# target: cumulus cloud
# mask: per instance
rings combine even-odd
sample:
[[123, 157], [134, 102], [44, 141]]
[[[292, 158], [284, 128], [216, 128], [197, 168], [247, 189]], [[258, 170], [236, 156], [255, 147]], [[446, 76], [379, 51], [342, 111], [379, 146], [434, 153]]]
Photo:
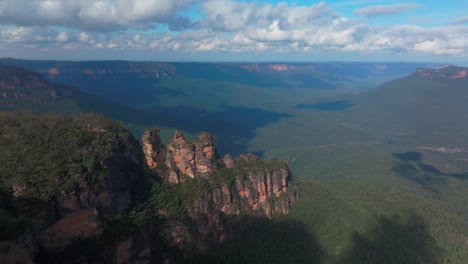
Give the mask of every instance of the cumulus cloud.
[[386, 5], [377, 5], [356, 9], [354, 12], [354, 14], [362, 16], [369, 17], [384, 15], [390, 15], [397, 14], [401, 13], [410, 9], [416, 8], [418, 5], [415, 3], [398, 3], [400, 4]]
[[0, 29], [0, 46], [11, 45], [19, 47], [23, 46], [24, 47], [46, 49], [61, 47], [65, 47], [69, 49], [73, 48], [77, 48], [85, 46], [89, 47], [95, 45], [97, 41], [104, 40], [107, 38], [103, 35], [90, 32], [74, 31], [63, 31], [48, 27], [47, 28], [39, 27], [14, 27], [12, 28], [8, 28]]
[[280, 3], [275, 6], [268, 4], [247, 3], [224, 0], [213, 0], [202, 4], [206, 16], [195, 23], [202, 27], [209, 27], [219, 31], [238, 31], [250, 27], [261, 27], [270, 26], [272, 21], [277, 21], [278, 25], [282, 30], [286, 30], [307, 24], [314, 25], [323, 24], [324, 19], [326, 21], [339, 16], [324, 1], [310, 6], [296, 6], [295, 4], [289, 5], [283, 2]]
[[[97, 5], [84, 6], [78, 1], [63, 0], [59, 1], [15, 0], [17, 1], [43, 3], [50, 14], [45, 21], [40, 14], [15, 26], [0, 27], [0, 52], [2, 45], [20, 46], [32, 49], [50, 49], [55, 48], [97, 50], [174, 52], [172, 54], [205, 52], [236, 53], [300, 52], [304, 53], [328, 51], [361, 54], [373, 53], [404, 54], [468, 55], [468, 28], [461, 23], [442, 27], [421, 27], [414, 25], [403, 25], [379, 27], [371, 25], [368, 21], [344, 17], [336, 12], [324, 2], [306, 6], [282, 3], [274, 5], [268, 4], [239, 2], [223, 0], [203, 2], [200, 7], [204, 15], [192, 23], [189, 30], [174, 32], [167, 31], [145, 30], [98, 31], [97, 28], [138, 28], [148, 26], [155, 21], [165, 21], [175, 27], [183, 28], [187, 26], [183, 19], [178, 22], [178, 16], [169, 17], [165, 16], [189, 5], [193, 1], [145, 0], [138, 1], [139, 5], [133, 5], [136, 1], [123, 0], [117, 1], [96, 1], [82, 0], [82, 2], [92, 2]], [[5, 4], [11, 0], [0, 1], [0, 14], [5, 14]], [[152, 3], [165, 4], [157, 11], [151, 11]], [[96, 25], [89, 28], [81, 17], [86, 17]], [[75, 14], [75, 19], [60, 15], [61, 11], [67, 14]], [[118, 6], [126, 3], [127, 14]], [[386, 13], [402, 10], [402, 6]], [[122, 15], [120, 22], [115, 18]]]
[[187, 28], [190, 24], [190, 20], [179, 12], [195, 4], [196, 0], [85, 0], [2, 0], [0, 3], [0, 23], [3, 24], [23, 26], [44, 25], [72, 27], [90, 30], [105, 31], [132, 28], [146, 28], [153, 27], [157, 24], [166, 24], [172, 29], [177, 30]]
[[359, 46], [353, 51], [368, 52], [380, 51], [389, 52], [403, 52], [407, 53], [418, 52], [440, 55], [453, 55], [466, 53], [465, 47], [468, 43], [468, 29], [463, 27], [445, 27], [427, 28], [411, 25], [401, 25], [392, 27], [372, 30], [372, 34], [368, 34], [362, 41], [358, 42]]

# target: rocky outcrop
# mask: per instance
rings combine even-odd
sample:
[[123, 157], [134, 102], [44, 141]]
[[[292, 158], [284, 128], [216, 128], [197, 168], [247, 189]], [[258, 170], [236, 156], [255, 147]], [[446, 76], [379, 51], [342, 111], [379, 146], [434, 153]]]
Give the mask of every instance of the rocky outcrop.
[[202, 133], [192, 142], [187, 140], [181, 132], [176, 131], [173, 138], [166, 149], [161, 143], [157, 129], [146, 130], [142, 138], [143, 148], [148, 167], [152, 169], [156, 168], [158, 164], [164, 163], [165, 171], [159, 171], [165, 182], [172, 183], [179, 183], [191, 178], [200, 177], [204, 178], [210, 175], [214, 170], [214, 161], [216, 157], [216, 149], [214, 143], [214, 139], [209, 133]]
[[193, 217], [200, 213], [207, 214], [216, 211], [232, 215], [238, 215], [242, 213], [255, 213], [269, 217], [276, 213], [287, 213], [291, 204], [296, 198], [294, 194], [288, 194], [288, 187], [291, 180], [291, 173], [286, 163], [279, 161], [264, 161], [251, 154], [244, 154], [235, 159], [229, 154], [220, 159], [217, 154], [213, 136], [206, 132], [202, 133], [193, 141], [188, 141], [180, 131], [176, 131], [166, 150], [162, 144], [156, 129], [146, 130], [142, 138], [143, 147], [147, 162], [148, 168], [155, 168], [155, 164], [162, 162], [162, 153], [166, 152], [165, 163], [167, 170], [161, 176], [165, 182], [175, 184], [196, 178], [207, 179], [212, 187], [211, 192], [206, 194], [205, 198], [197, 201], [187, 208]]
[[235, 164], [235, 161], [232, 155], [228, 154], [226, 154], [223, 158], [223, 162], [225, 167], [229, 169], [234, 168]]
[[142, 145], [144, 154], [146, 158], [146, 162], [148, 167], [152, 169], [156, 168], [160, 164], [164, 162], [165, 155], [166, 151], [165, 147], [162, 145], [161, 140], [158, 135], [160, 129], [149, 129], [144, 132], [142, 139]]
[[[264, 161], [251, 154], [244, 154], [234, 158], [229, 154], [220, 159], [217, 154], [213, 136], [207, 133], [202, 133], [192, 141], [187, 140], [180, 131], [176, 131], [167, 148], [165, 159], [166, 170], [159, 174], [167, 184], [185, 184], [197, 196], [184, 203], [186, 211], [193, 224], [189, 226], [182, 222], [173, 221], [165, 231], [167, 237], [171, 238], [172, 245], [181, 248], [189, 246], [201, 251], [205, 250], [210, 244], [228, 239], [232, 236], [229, 224], [223, 221], [223, 215], [230, 217], [244, 214], [253, 216], [270, 218], [277, 214], [285, 214], [289, 212], [291, 204], [297, 200], [298, 196], [295, 190], [290, 190], [291, 174], [287, 163], [279, 161]], [[160, 139], [155, 130], [149, 130], [144, 133], [142, 141], [146, 159], [151, 161], [147, 163], [149, 167], [155, 169], [152, 165], [155, 159], [153, 153], [163, 153], [166, 149], [160, 143]], [[199, 185], [205, 186], [201, 191]], [[159, 154], [157, 160], [161, 163]], [[204, 180], [204, 184], [199, 183]]]
[[[0, 239], [0, 258], [17, 263], [128, 263], [179, 263], [180, 255], [185, 260], [219, 242], [232, 239], [238, 229], [236, 220], [247, 216], [255, 218], [270, 218], [277, 214], [288, 213], [291, 205], [298, 197], [291, 185], [291, 174], [286, 163], [278, 161], [264, 161], [251, 154], [245, 154], [235, 158], [230, 155], [218, 157], [214, 137], [208, 133], [202, 133], [193, 140], [189, 140], [178, 130], [166, 148], [161, 142], [156, 128], [145, 131], [140, 145], [121, 124], [98, 115], [85, 115], [75, 118], [63, 118], [50, 115], [38, 116], [6, 114], [0, 116], [0, 123], [6, 127], [9, 134], [0, 135], [11, 140], [2, 141], [2, 164], [7, 164], [10, 159], [25, 161], [21, 165], [28, 168], [27, 173], [21, 174], [25, 170], [19, 167], [0, 167], [0, 173], [5, 181], [0, 187], [0, 209], [5, 230], [17, 227], [22, 228], [8, 233], [8, 237]], [[32, 159], [46, 155], [52, 151], [55, 156], [48, 158], [47, 168], [35, 171], [45, 161]], [[26, 153], [16, 153], [17, 148], [26, 148], [35, 144], [35, 148]], [[67, 127], [57, 133], [58, 124]], [[28, 131], [44, 137], [31, 137]], [[26, 125], [28, 129], [20, 129], [16, 126]], [[60, 159], [58, 153], [64, 153], [64, 159]], [[27, 219], [27, 225], [23, 226], [22, 219]], [[19, 146], [19, 138], [26, 140]]]
[[284, 214], [289, 212], [290, 206], [297, 198], [295, 192], [288, 193], [288, 189], [291, 179], [291, 174], [286, 164], [282, 163], [276, 164], [277, 168], [269, 168], [261, 160], [247, 161], [242, 156], [238, 158], [236, 167], [228, 168], [218, 168], [214, 176], [216, 179], [211, 180], [214, 186], [204, 199], [195, 202], [192, 206], [188, 206], [188, 210], [191, 211], [193, 216], [200, 213], [208, 214], [214, 211], [221, 212], [228, 215], [253, 214], [270, 218], [275, 214], [281, 213]]

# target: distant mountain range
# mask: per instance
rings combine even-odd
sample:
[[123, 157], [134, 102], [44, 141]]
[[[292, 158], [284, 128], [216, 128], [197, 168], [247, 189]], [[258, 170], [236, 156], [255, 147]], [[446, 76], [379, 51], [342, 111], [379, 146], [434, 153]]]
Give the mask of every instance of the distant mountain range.
[[153, 87], [157, 87], [160, 82], [169, 79], [185, 79], [230, 82], [249, 86], [271, 88], [303, 88], [324, 90], [355, 89], [366, 89], [373, 88], [381, 83], [395, 79], [409, 74], [417, 68], [440, 68], [445, 65], [430, 63], [325, 63], [232, 63], [156, 62], [102, 61], [84, 61], [80, 62], [60, 61], [36, 61], [13, 59], [0, 59], [0, 64], [23, 67], [40, 73], [49, 80], [74, 86], [91, 93], [109, 97], [120, 103], [129, 103], [124, 98], [133, 91], [146, 92]]
[[[261, 118], [251, 120], [258, 124], [268, 123], [272, 120], [298, 114], [284, 109], [280, 112], [271, 104], [277, 102], [285, 104], [295, 92], [287, 92], [294, 87], [300, 91], [294, 100], [311, 96], [313, 100], [304, 100], [296, 105], [297, 109], [335, 110], [337, 118], [353, 125], [358, 130], [367, 133], [374, 131], [376, 136], [394, 142], [403, 140], [427, 144], [433, 135], [446, 130], [457, 139], [467, 121], [456, 112], [464, 110], [465, 90], [467, 73], [466, 68], [434, 64], [384, 63], [176, 63], [154, 62], [99, 61], [81, 62], [34, 61], [11, 59], [1, 59], [0, 64], [17, 66], [2, 66], [1, 71], [3, 80], [0, 86], [4, 102], [0, 108], [5, 110], [16, 109], [54, 110], [60, 112], [101, 112], [113, 117], [136, 125], [140, 131], [145, 126], [177, 127], [195, 134], [207, 128], [223, 138], [221, 148], [228, 152], [237, 146], [229, 142], [231, 136], [237, 137], [244, 133], [246, 138], [252, 136], [240, 127], [247, 124], [237, 117], [250, 111]], [[405, 77], [387, 82], [369, 92], [350, 96], [346, 94], [325, 99], [314, 96], [315, 92], [307, 91], [333, 88], [339, 90], [339, 80], [352, 79], [350, 86], [359, 85], [357, 79], [389, 79], [405, 75]], [[270, 104], [270, 112], [252, 106], [263, 101], [253, 99], [251, 104], [244, 104], [247, 97], [254, 93], [261, 97], [270, 96], [270, 92], [263, 89], [276, 89], [280, 91]], [[227, 129], [219, 123], [230, 123], [235, 124]], [[18, 66], [30, 68], [38, 73], [28, 72]], [[419, 136], [422, 131], [428, 131], [423, 137]], [[252, 86], [238, 86], [240, 82]], [[434, 126], [435, 117], [440, 121]], [[215, 108], [210, 109], [210, 104], [215, 104]]]
[[[220, 147], [224, 153], [230, 151], [237, 155], [244, 151], [245, 141], [238, 142], [241, 137], [253, 137], [252, 129], [260, 125], [288, 116], [287, 114], [277, 113], [255, 108], [251, 108], [239, 106], [230, 106], [218, 111], [211, 112], [206, 110], [188, 106], [159, 106], [159, 100], [154, 100], [152, 108], [137, 108], [138, 105], [120, 104], [107, 99], [109, 94], [112, 99], [113, 92], [106, 93], [102, 96], [92, 94], [69, 85], [58, 84], [47, 80], [40, 74], [33, 71], [15, 66], [0, 66], [0, 111], [18, 111], [51, 112], [74, 115], [84, 112], [99, 112], [124, 122], [135, 135], [140, 136], [144, 129], [150, 127], [158, 127], [162, 129], [162, 137], [167, 140], [175, 128], [195, 134], [207, 130], [213, 131], [220, 142]], [[125, 90], [132, 89], [131, 93], [136, 95], [135, 100], [142, 97], [141, 87], [124, 86]], [[103, 87], [110, 87], [107, 78], [104, 82]], [[132, 96], [118, 96], [124, 101]], [[172, 90], [177, 96], [177, 90]], [[237, 118], [242, 115], [245, 118]], [[231, 138], [234, 134], [236, 138]]]
[[[0, 66], [0, 110], [66, 113], [74, 115], [83, 112], [100, 112], [123, 121], [138, 136], [145, 127], [162, 127], [161, 133], [177, 128], [186, 131], [187, 140], [177, 132], [166, 149], [161, 139], [145, 136], [142, 141], [146, 157], [141, 160], [176, 182], [184, 178], [177, 174], [196, 175], [217, 164], [205, 163], [205, 158], [213, 153], [213, 140], [217, 141], [220, 152], [255, 152], [259, 156], [284, 158], [302, 185], [300, 199], [291, 207], [289, 215], [270, 221], [239, 222], [237, 237], [211, 248], [201, 259], [233, 263], [257, 259], [259, 263], [266, 263], [260, 256], [276, 256], [268, 263], [285, 263], [292, 259], [300, 263], [465, 263], [468, 259], [466, 242], [468, 211], [466, 206], [468, 182], [468, 120], [466, 116], [468, 96], [468, 68], [432, 64], [430, 69], [413, 64], [381, 64], [382, 69], [392, 69], [401, 73], [400, 78], [377, 85], [377, 81], [396, 75], [388, 72], [375, 79], [378, 64], [346, 64], [350, 73], [334, 71], [340, 63], [317, 63], [320, 72], [312, 70], [312, 64], [258, 64], [89, 62], [25, 61], [4, 59], [6, 66]], [[35, 164], [55, 154], [46, 150], [48, 145], [65, 152], [75, 149], [71, 143], [79, 145], [81, 139], [100, 144], [87, 134], [88, 128], [82, 121], [119, 127], [117, 135], [131, 137], [121, 124], [95, 115], [82, 119], [71, 119], [52, 115], [40, 117], [28, 114], [2, 114], [8, 136], [0, 138], [12, 144], [3, 156], [5, 161], [16, 159], [41, 173], [51, 174]], [[308, 85], [287, 86], [298, 68], [292, 69], [293, 65], [300, 65], [303, 72], [328, 84], [338, 84], [337, 80], [350, 79], [350, 86], [316, 86], [313, 78]], [[38, 138], [47, 143], [40, 147], [40, 153], [27, 152], [31, 157], [16, 152], [12, 134], [20, 139], [34, 140], [36, 131], [44, 131]], [[179, 206], [184, 200], [169, 198], [178, 192], [156, 189], [153, 193], [167, 203], [168, 208], [158, 213], [184, 219]], [[74, 170], [99, 168], [106, 147], [89, 147], [88, 154], [79, 167], [69, 166]], [[130, 220], [145, 223], [148, 214], [136, 211], [126, 217], [112, 223], [113, 236], [128, 229]], [[256, 199], [256, 194], [234, 178], [228, 170], [220, 177], [234, 185], [226, 189]], [[148, 244], [138, 232], [129, 240], [116, 240], [124, 252], [141, 252], [124, 249]], [[195, 182], [180, 189], [188, 197], [207, 186]], [[54, 143], [49, 140], [64, 131], [73, 141], [68, 144]], [[89, 131], [109, 142], [111, 134], [99, 127]], [[21, 166], [1, 168], [16, 171], [26, 178], [31, 174]], [[190, 140], [197, 133], [203, 130], [214, 132], [214, 138], [204, 136]], [[95, 241], [84, 240], [81, 245], [94, 252]], [[13, 210], [5, 217], [14, 227], [17, 223]], [[363, 83], [375, 83], [374, 89], [357, 89]], [[31, 193], [47, 197], [47, 189], [39, 189]], [[62, 175], [63, 166], [52, 166], [54, 173]], [[102, 186], [91, 181], [87, 186], [98, 191]], [[127, 144], [114, 144], [119, 151], [125, 151]], [[274, 171], [284, 163], [268, 163]], [[17, 196], [27, 190], [16, 184]], [[33, 141], [17, 141], [26, 146], [34, 146]], [[56, 182], [51, 177], [47, 187], [55, 188]], [[273, 183], [274, 188], [282, 185], [272, 179], [264, 180]], [[261, 162], [254, 166], [256, 171], [266, 164]], [[73, 182], [62, 182], [68, 188], [74, 187]], [[222, 162], [230, 165], [232, 160], [227, 156]], [[135, 171], [125, 163], [115, 162], [130, 170]], [[63, 161], [70, 162], [66, 155], [58, 155]], [[218, 197], [217, 189], [213, 188], [212, 198]], [[258, 191], [267, 188], [256, 182]], [[276, 78], [275, 88], [267, 84]], [[68, 220], [57, 224], [61, 227], [69, 224]], [[246, 201], [235, 199], [230, 204], [240, 203]], [[163, 166], [163, 159], [174, 168]], [[173, 152], [174, 156], [164, 154], [166, 150]], [[90, 209], [86, 216], [94, 217]], [[35, 69], [37, 73], [19, 66]], [[151, 207], [160, 200], [152, 200]], [[154, 128], [149, 134], [159, 133]], [[242, 165], [243, 159], [234, 160]], [[5, 202], [0, 194], [0, 204]]]
[[6, 66], [0, 65], [0, 95], [3, 100], [24, 100], [31, 101], [31, 103], [44, 103], [53, 99], [60, 99], [75, 96], [80, 93], [78, 89], [72, 88], [64, 85], [52, 84], [47, 81], [39, 74], [23, 68]]
[[[50, 82], [38, 73], [19, 67], [0, 65], [0, 111], [15, 111], [50, 112], [75, 115], [84, 112], [98, 112], [123, 121], [128, 125], [134, 129], [141, 129], [145, 126], [150, 126], [155, 125], [155, 118], [161, 126], [177, 123], [176, 118], [167, 114], [155, 112], [148, 112], [137, 110], [123, 106], [102, 97], [90, 94], [68, 85], [58, 84]], [[138, 124], [136, 128], [131, 124]]]

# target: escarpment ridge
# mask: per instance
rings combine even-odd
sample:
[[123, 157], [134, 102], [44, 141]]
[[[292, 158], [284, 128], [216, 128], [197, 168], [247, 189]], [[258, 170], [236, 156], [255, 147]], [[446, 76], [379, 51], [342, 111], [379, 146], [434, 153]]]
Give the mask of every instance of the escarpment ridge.
[[162, 144], [157, 129], [147, 129], [139, 143], [121, 123], [96, 114], [84, 114], [78, 117], [68, 117], [52, 114], [0, 113], [0, 142], [2, 146], [0, 176], [0, 212], [2, 216], [0, 259], [18, 263], [63, 263], [69, 261], [88, 263], [150, 263], [154, 262], [177, 263], [180, 258], [192, 256], [205, 251], [217, 243], [230, 240], [236, 232], [236, 218], [243, 217], [268, 219], [277, 214], [288, 213], [291, 205], [299, 196], [291, 185], [291, 173], [286, 163], [279, 161], [264, 161], [253, 155], [245, 154], [235, 158], [229, 155], [218, 157], [213, 136], [208, 133], [202, 133], [193, 141], [187, 140], [181, 132], [177, 131], [167, 147]]

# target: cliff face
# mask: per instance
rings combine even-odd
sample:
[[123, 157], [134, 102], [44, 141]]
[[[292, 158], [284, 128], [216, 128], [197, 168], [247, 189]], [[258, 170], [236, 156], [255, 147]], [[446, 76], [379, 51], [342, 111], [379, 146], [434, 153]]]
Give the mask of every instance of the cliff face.
[[204, 178], [210, 175], [214, 169], [213, 163], [216, 157], [216, 150], [213, 137], [207, 133], [203, 133], [196, 138], [193, 142], [189, 142], [182, 133], [176, 131], [172, 140], [168, 145], [165, 163], [168, 169], [168, 171], [164, 178], [168, 183], [179, 183], [191, 178], [199, 177]]
[[147, 165], [150, 169], [154, 169], [162, 162], [164, 162], [164, 158], [166, 151], [165, 147], [162, 144], [160, 139], [158, 135], [160, 129], [149, 129], [144, 132], [142, 139], [143, 150], [146, 160]]
[[[208, 195], [208, 199], [204, 199], [192, 208], [187, 209], [207, 213], [214, 210], [229, 214], [239, 214], [243, 212], [251, 213], [255, 211], [261, 215], [270, 217], [275, 213], [287, 213], [291, 202], [295, 197], [286, 196], [291, 179], [291, 173], [286, 163], [278, 161], [274, 162], [263, 161], [251, 154], [244, 154], [235, 159], [230, 155], [226, 155], [222, 158], [218, 157], [213, 137], [208, 133], [202, 133], [193, 141], [188, 141], [181, 132], [176, 131], [173, 138], [166, 149], [162, 144], [156, 130], [147, 130], [142, 137], [142, 142], [148, 166], [155, 170], [158, 164], [164, 163], [166, 170], [160, 173], [164, 181], [171, 184], [177, 184], [192, 179], [207, 179], [213, 187]], [[272, 198], [283, 197], [285, 199], [277, 199], [276, 203], [271, 202]]]
[[445, 79], [449, 80], [458, 79], [468, 79], [468, 68], [459, 67], [455, 66], [449, 66], [439, 69], [430, 69], [422, 68], [416, 69], [413, 75], [416, 76], [424, 78], [433, 79]]
[[24, 69], [0, 65], [0, 99], [27, 99], [36, 101], [47, 100], [63, 97], [69, 97], [73, 95], [74, 91], [69, 87], [58, 85], [53, 85], [47, 82], [43, 77], [36, 73]]
[[140, 145], [121, 124], [98, 115], [89, 114], [74, 118], [52, 115], [12, 114], [0, 114], [0, 165], [0, 212], [2, 223], [0, 227], [0, 259], [18, 263], [98, 263], [147, 263], [154, 262], [177, 263], [178, 254], [189, 258], [217, 243], [231, 239], [236, 232], [236, 221], [239, 217], [270, 218], [276, 214], [288, 213], [291, 205], [298, 197], [290, 186], [291, 174], [286, 163], [276, 161], [263, 161], [253, 155], [242, 155], [236, 158], [229, 155], [220, 158], [217, 154], [213, 136], [204, 132], [192, 141], [186, 139], [178, 130], [166, 148], [161, 142], [156, 128], [145, 131]]
[[[234, 216], [244, 214], [270, 218], [276, 214], [288, 214], [291, 205], [298, 197], [297, 192], [289, 190], [291, 179], [291, 173], [286, 163], [278, 161], [263, 161], [251, 154], [245, 154], [235, 158], [230, 155], [226, 155], [222, 158], [218, 157], [213, 137], [207, 133], [203, 133], [192, 141], [187, 140], [180, 131], [176, 131], [166, 150], [160, 143], [160, 139], [155, 130], [147, 130], [142, 139], [148, 166], [157, 171], [166, 183], [176, 185], [200, 181], [207, 186], [200, 191], [193, 187], [193, 193], [197, 192], [198, 196], [185, 203], [185, 209], [189, 217], [195, 224], [189, 227], [181, 222], [173, 221], [171, 227], [166, 230], [168, 236], [172, 238], [173, 245], [183, 248], [188, 244], [200, 250], [204, 250], [210, 244], [228, 239], [232, 234], [229, 229], [229, 224], [222, 221], [224, 216]], [[164, 171], [153, 164], [162, 164], [164, 158]]]
[[[288, 193], [288, 189], [291, 179], [291, 174], [289, 169], [285, 163], [269, 164], [260, 160], [255, 155], [242, 155], [234, 160], [234, 166], [228, 167], [232, 162], [225, 163], [216, 169], [213, 181], [217, 187], [212, 189], [208, 199], [203, 201], [204, 205], [199, 205], [194, 207], [209, 213], [205, 208], [214, 207], [216, 211], [219, 211], [229, 215], [238, 215], [244, 213], [271, 218], [275, 214], [281, 213], [284, 214], [289, 212], [291, 203], [295, 201], [296, 195], [294, 192]], [[211, 207], [208, 203], [212, 203]]]
[[[414, 71], [417, 67], [434, 68], [442, 66], [437, 64], [377, 63], [217, 63], [163, 62], [91, 61], [76, 62], [58, 61], [32, 61], [12, 59], [0, 59], [1, 64], [24, 67], [40, 73], [49, 80], [77, 87], [88, 92], [111, 98], [124, 104], [128, 103], [126, 95], [140, 88], [144, 91], [149, 87], [157, 84], [161, 80], [191, 78], [215, 81], [228, 81], [258, 87], [266, 87], [339, 89], [343, 80], [353, 86], [353, 82], [349, 82], [350, 78], [368, 79], [368, 75], [378, 78], [372, 83], [368, 83], [367, 88], [373, 88], [381, 83], [405, 76]], [[356, 82], [356, 88], [362, 89], [362, 82]], [[115, 92], [112, 96], [108, 94]], [[158, 91], [154, 95], [158, 95]]]

